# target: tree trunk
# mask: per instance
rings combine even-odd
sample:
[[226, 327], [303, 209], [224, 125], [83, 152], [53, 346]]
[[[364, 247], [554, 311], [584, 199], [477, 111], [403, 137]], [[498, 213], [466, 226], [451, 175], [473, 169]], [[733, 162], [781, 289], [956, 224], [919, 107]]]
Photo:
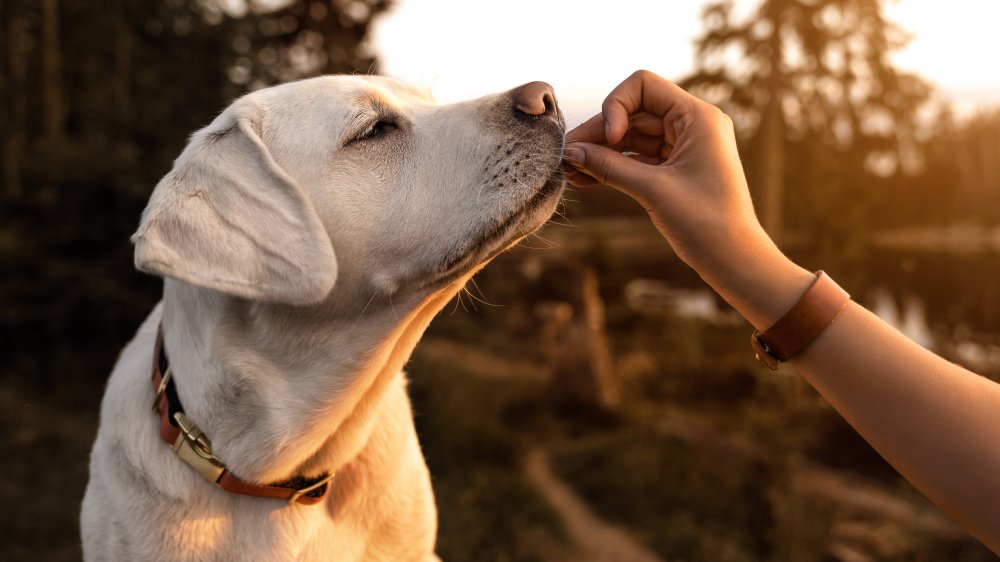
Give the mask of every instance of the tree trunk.
[[606, 329], [605, 310], [604, 302], [600, 295], [597, 275], [593, 268], [587, 267], [583, 273], [581, 287], [587, 346], [589, 353], [590, 370], [594, 385], [596, 402], [605, 409], [615, 409], [620, 403], [620, 392], [614, 370], [611, 352]]
[[784, 123], [779, 92], [772, 90], [770, 99], [767, 103], [763, 114], [759, 137], [761, 142], [761, 153], [758, 176], [762, 192], [761, 203], [761, 215], [763, 226], [775, 243], [780, 244], [783, 235], [784, 165]]
[[4, 32], [0, 38], [0, 48], [3, 52], [0, 66], [2, 68], [4, 94], [0, 99], [4, 121], [3, 132], [3, 159], [5, 190], [6, 196], [11, 199], [19, 199], [23, 194], [21, 167], [26, 141], [26, 82], [28, 52], [24, 47], [24, 37], [27, 32], [25, 18], [18, 18], [9, 2], [0, 2], [0, 25]]
[[61, 57], [59, 41], [59, 11], [58, 0], [42, 0], [42, 75], [43, 123], [45, 135], [48, 141], [56, 141], [61, 139], [65, 131], [66, 108], [61, 76]]
[[130, 105], [132, 62], [132, 52], [133, 40], [126, 16], [124, 6], [121, 6], [116, 22], [115, 64], [113, 98], [114, 113], [117, 117], [115, 125], [119, 143], [123, 144], [129, 138], [130, 120]]
[[7, 63], [8, 59], [8, 43], [10, 36], [9, 17], [8, 13], [9, 7], [9, 2], [2, 2], [0, 6], [0, 150], [2, 150], [2, 162], [0, 162], [0, 171], [3, 175], [5, 188], [5, 194], [9, 197], [13, 197], [18, 189], [12, 181], [12, 173], [16, 178], [17, 170], [16, 164], [9, 154], [11, 129], [10, 121], [11, 89]]
[[789, 11], [794, 9], [796, 2], [778, 1], [772, 0], [765, 9], [772, 14], [774, 27], [769, 38], [767, 58], [769, 73], [765, 81], [768, 92], [768, 98], [761, 117], [759, 136], [762, 147], [758, 170], [762, 195], [761, 217], [764, 228], [776, 244], [780, 244], [783, 236], [784, 178], [784, 114], [782, 104], [782, 97], [786, 84], [786, 79], [783, 75], [784, 53], [784, 46], [783, 24], [791, 19], [787, 15]]

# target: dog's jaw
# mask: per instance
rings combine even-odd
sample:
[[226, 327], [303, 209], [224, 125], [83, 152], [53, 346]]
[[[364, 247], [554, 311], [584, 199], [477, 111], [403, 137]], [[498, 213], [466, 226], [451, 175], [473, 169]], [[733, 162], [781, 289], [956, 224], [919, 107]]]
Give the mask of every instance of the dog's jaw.
[[[565, 184], [559, 165], [565, 136], [565, 121], [558, 107], [552, 115], [517, 118], [519, 129], [503, 134], [503, 140], [488, 157], [483, 168], [483, 183], [477, 190], [480, 195], [484, 191], [502, 194], [508, 199], [523, 198], [506, 215], [496, 212], [464, 240], [460, 240], [442, 259], [438, 268], [425, 285], [443, 285], [470, 271], [478, 269], [521, 239], [542, 226], [554, 212]], [[500, 103], [499, 111], [502, 115], [509, 108]], [[502, 126], [506, 121], [500, 120], [496, 126]]]
[[477, 270], [515, 244], [521, 239], [541, 227], [554, 212], [562, 193], [565, 183], [557, 172], [553, 172], [534, 196], [525, 203], [523, 207], [491, 230], [443, 262], [438, 275], [426, 283], [427, 286], [439, 286], [448, 284], [472, 271]]

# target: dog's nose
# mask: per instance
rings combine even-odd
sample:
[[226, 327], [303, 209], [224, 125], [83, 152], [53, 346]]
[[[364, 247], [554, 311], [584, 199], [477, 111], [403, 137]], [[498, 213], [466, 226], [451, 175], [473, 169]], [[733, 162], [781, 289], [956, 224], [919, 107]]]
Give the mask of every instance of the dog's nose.
[[511, 91], [511, 95], [515, 112], [530, 116], [540, 116], [554, 114], [556, 106], [555, 97], [551, 86], [544, 82], [536, 81], [519, 86]]

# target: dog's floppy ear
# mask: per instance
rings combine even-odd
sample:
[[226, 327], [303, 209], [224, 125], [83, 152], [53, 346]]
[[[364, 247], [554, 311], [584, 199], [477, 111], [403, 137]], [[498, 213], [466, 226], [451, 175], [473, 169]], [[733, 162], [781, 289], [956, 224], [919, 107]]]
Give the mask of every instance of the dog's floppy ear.
[[237, 102], [206, 128], [196, 133], [169, 173], [157, 185], [133, 238], [136, 268], [249, 299], [304, 304], [319, 301], [329, 293], [337, 277], [337, 265], [330, 239], [305, 192], [275, 161], [258, 134], [260, 109], [246, 99]]

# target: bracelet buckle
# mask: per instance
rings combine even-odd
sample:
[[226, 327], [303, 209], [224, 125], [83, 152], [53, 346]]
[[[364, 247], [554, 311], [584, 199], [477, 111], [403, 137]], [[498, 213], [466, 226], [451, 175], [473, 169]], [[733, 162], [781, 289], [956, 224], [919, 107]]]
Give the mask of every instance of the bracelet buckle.
[[759, 337], [759, 331], [754, 330], [751, 337], [751, 344], [754, 350], [756, 359], [765, 364], [770, 370], [775, 371], [777, 370], [780, 362], [780, 359], [773, 355], [771, 351], [768, 347]]

